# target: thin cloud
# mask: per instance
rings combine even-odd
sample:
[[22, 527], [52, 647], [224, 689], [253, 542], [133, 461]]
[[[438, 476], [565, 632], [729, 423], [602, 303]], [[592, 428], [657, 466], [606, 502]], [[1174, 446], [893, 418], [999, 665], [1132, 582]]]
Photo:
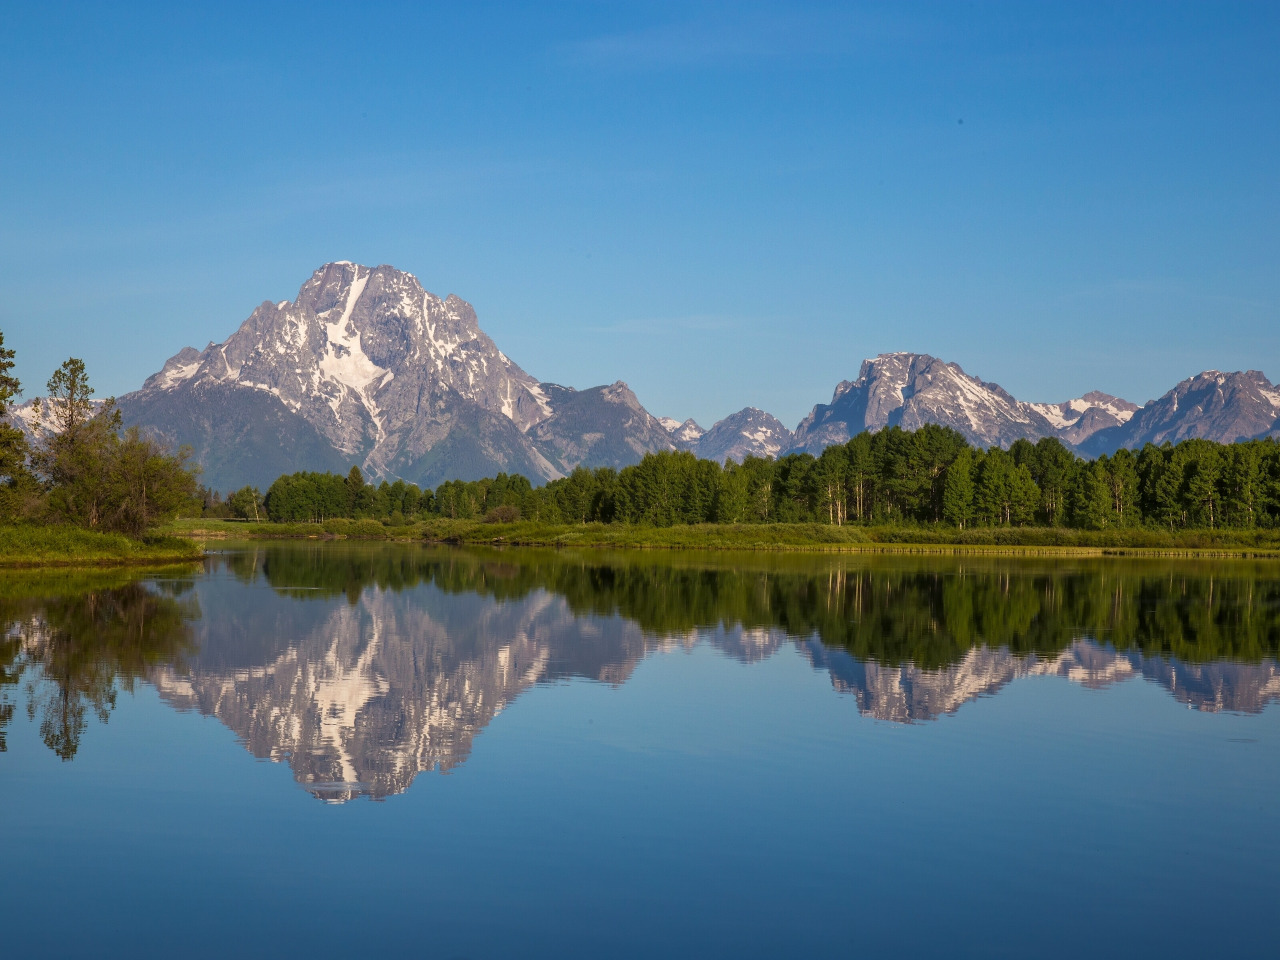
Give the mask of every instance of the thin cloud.
[[583, 330], [597, 333], [632, 334], [674, 334], [680, 332], [713, 332], [741, 328], [749, 323], [741, 318], [719, 315], [702, 314], [676, 317], [624, 319], [612, 323], [584, 325]]
[[582, 40], [561, 49], [567, 61], [587, 66], [637, 70], [693, 69], [755, 64], [764, 61], [788, 61], [836, 58], [889, 44], [896, 44], [920, 35], [920, 24], [903, 19], [842, 11], [781, 11], [728, 13]]

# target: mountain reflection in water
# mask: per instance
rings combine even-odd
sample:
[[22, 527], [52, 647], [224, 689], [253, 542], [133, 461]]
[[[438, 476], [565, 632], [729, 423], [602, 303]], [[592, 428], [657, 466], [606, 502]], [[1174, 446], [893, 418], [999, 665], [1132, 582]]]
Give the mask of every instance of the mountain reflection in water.
[[45, 583], [0, 600], [0, 711], [11, 711], [20, 685], [50, 747], [66, 758], [75, 754], [87, 706], [105, 718], [117, 687], [144, 676], [174, 706], [218, 717], [259, 757], [287, 761], [299, 783], [322, 799], [381, 798], [404, 791], [421, 770], [451, 770], [468, 757], [473, 739], [499, 711], [532, 685], [576, 677], [621, 685], [648, 653], [705, 642], [743, 663], [758, 662], [790, 644], [867, 715], [894, 723], [936, 719], [1023, 676], [1052, 675], [1097, 688], [1131, 678], [1146, 677], [1195, 710], [1258, 712], [1280, 695], [1280, 578], [1268, 563], [693, 555], [461, 550], [331, 543], [259, 546], [215, 555], [195, 581], [149, 580], [107, 584]]

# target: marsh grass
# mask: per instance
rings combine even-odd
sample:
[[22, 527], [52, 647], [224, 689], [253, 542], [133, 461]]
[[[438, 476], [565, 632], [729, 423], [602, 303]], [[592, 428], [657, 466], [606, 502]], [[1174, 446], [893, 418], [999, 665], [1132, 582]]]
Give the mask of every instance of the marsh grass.
[[122, 534], [95, 531], [69, 526], [0, 525], [0, 567], [101, 566], [189, 562], [200, 559], [203, 551], [192, 540], [170, 535], [150, 535], [136, 540]]
[[166, 529], [196, 539], [360, 539], [524, 546], [691, 550], [789, 550], [827, 552], [1101, 556], [1106, 555], [1280, 557], [1280, 530], [1199, 530], [1171, 531], [1146, 528], [1093, 531], [1039, 527], [958, 529], [928, 526], [834, 526], [826, 524], [706, 524], [657, 527], [616, 523], [552, 524], [529, 520], [498, 524], [489, 520], [452, 520], [442, 518], [391, 527], [375, 520], [333, 520], [322, 523], [258, 523], [212, 520], [180, 520]]

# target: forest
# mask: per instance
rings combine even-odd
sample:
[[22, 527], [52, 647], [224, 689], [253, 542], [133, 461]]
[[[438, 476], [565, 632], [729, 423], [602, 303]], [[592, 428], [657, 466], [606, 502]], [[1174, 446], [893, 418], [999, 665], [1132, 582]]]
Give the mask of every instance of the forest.
[[1040, 527], [1091, 530], [1146, 528], [1174, 530], [1280, 529], [1280, 445], [1272, 438], [1229, 444], [1193, 439], [1085, 460], [1053, 438], [1016, 441], [1009, 449], [973, 447], [954, 429], [929, 424], [914, 432], [893, 427], [827, 448], [820, 456], [793, 454], [774, 459], [748, 457], [743, 463], [704, 461], [687, 452], [654, 452], [622, 470], [577, 468], [568, 476], [535, 488], [523, 475], [505, 474], [474, 481], [450, 481], [428, 491], [402, 481], [368, 483], [356, 466], [346, 475], [301, 472], [279, 477], [263, 495], [252, 487], [237, 491], [224, 500], [204, 490], [204, 514], [288, 522], [320, 522], [340, 518], [380, 520], [391, 525], [435, 518], [505, 522], [523, 519], [559, 524], [618, 523], [657, 527], [687, 524], [776, 524], [803, 523], [954, 528]]

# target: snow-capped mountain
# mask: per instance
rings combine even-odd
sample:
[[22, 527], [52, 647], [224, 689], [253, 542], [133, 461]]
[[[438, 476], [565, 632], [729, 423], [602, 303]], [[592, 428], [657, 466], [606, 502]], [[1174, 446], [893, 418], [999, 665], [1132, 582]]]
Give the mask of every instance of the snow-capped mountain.
[[953, 427], [975, 445], [1007, 447], [1021, 437], [1033, 441], [1052, 436], [1085, 455], [1094, 456], [1127, 447], [1199, 437], [1225, 443], [1270, 435], [1280, 436], [1280, 389], [1258, 371], [1230, 373], [1207, 371], [1181, 383], [1162, 398], [1142, 406], [1097, 390], [1060, 403], [1023, 402], [997, 385], [966, 374], [960, 366], [925, 354], [898, 352], [864, 360], [856, 380], [838, 383], [829, 404], [817, 404], [789, 438], [784, 426], [765, 412], [749, 408], [722, 420], [693, 443], [682, 445], [706, 458], [721, 461], [726, 457], [740, 461], [748, 453], [760, 456], [802, 452], [818, 455], [829, 445], [843, 443], [856, 434], [896, 425], [911, 431], [930, 423]]
[[675, 444], [682, 449], [693, 449], [693, 447], [706, 431], [690, 417], [682, 422], [669, 417], [658, 418], [660, 424], [665, 428]]
[[1196, 437], [1227, 443], [1280, 433], [1280, 388], [1273, 384], [1259, 371], [1225, 373], [1211, 369], [1183, 381], [1160, 398], [1140, 407], [1126, 422], [1095, 433], [1081, 444], [1082, 451], [1094, 455], [1111, 452], [1121, 447], [1137, 448], [1147, 443], [1177, 442]]
[[[302, 470], [346, 472], [354, 463], [374, 478], [400, 477], [430, 488], [447, 479], [475, 479], [502, 471], [520, 473], [538, 483], [566, 474], [579, 465], [624, 467], [652, 451], [683, 449], [716, 461], [822, 450], [860, 433], [897, 425], [910, 430], [931, 423], [951, 426], [977, 445], [1006, 447], [1019, 438], [1055, 437], [1088, 456], [1195, 436], [1225, 442], [1280, 433], [1280, 390], [1258, 371], [1198, 374], [1143, 407], [1097, 390], [1060, 403], [1020, 402], [998, 385], [968, 375], [958, 366], [925, 354], [891, 353], [863, 361], [857, 379], [838, 384], [829, 403], [816, 405], [793, 433], [768, 413], [750, 406], [704, 430], [693, 419], [653, 418], [624, 382], [582, 390], [539, 381], [508, 358], [480, 328], [474, 309], [454, 294], [440, 300], [404, 271], [339, 261], [317, 269], [292, 301], [265, 302], [225, 341], [179, 351], [137, 391], [117, 400], [126, 424], [145, 427], [171, 443], [190, 446], [207, 485], [225, 491], [251, 482], [263, 489], [282, 474]], [[11, 408], [10, 419], [33, 439], [39, 439], [34, 400]]]
[[211, 487], [227, 488], [250, 482], [265, 486], [282, 473], [302, 469], [345, 471], [353, 463], [375, 477], [398, 476], [428, 486], [450, 478], [472, 479], [505, 469], [543, 482], [579, 465], [615, 464], [617, 453], [587, 439], [593, 428], [575, 432], [586, 408], [609, 421], [609, 441], [635, 459], [648, 450], [672, 448], [667, 433], [639, 404], [625, 384], [584, 392], [536, 380], [503, 354], [479, 326], [473, 307], [453, 294], [443, 300], [424, 290], [415, 276], [388, 266], [372, 268], [344, 261], [323, 265], [301, 288], [296, 300], [262, 304], [227, 341], [177, 353], [135, 393], [119, 398], [126, 423], [151, 427], [172, 441], [191, 445]]
[[1007, 446], [1019, 437], [1035, 438], [1058, 435], [1053, 423], [1033, 405], [1018, 401], [999, 386], [970, 377], [957, 365], [924, 354], [892, 353], [864, 361], [857, 380], [839, 383], [829, 404], [819, 404], [797, 427], [792, 449], [817, 454], [828, 445], [844, 442], [863, 430], [876, 431], [895, 424], [911, 431], [931, 422], [954, 428], [972, 442], [982, 446]]
[[1126, 423], [1138, 409], [1138, 405], [1099, 391], [1093, 391], [1078, 398], [1057, 404], [1033, 403], [1028, 405], [1044, 416], [1057, 430], [1061, 439], [1071, 445], [1078, 445], [1099, 431]]
[[777, 418], [755, 407], [748, 407], [718, 422], [692, 445], [694, 452], [701, 458], [723, 463], [727, 459], [740, 463], [748, 456], [763, 457], [774, 457], [791, 445], [793, 434]]

